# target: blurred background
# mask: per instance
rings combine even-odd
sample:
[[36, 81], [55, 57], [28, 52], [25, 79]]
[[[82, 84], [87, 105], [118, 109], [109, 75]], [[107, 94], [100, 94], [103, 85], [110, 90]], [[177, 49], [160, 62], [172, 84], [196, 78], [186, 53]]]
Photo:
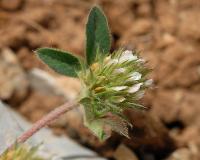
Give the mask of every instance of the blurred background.
[[149, 109], [146, 111], [127, 111], [127, 115], [134, 126], [130, 131], [130, 135], [131, 139], [127, 139], [114, 133], [111, 138], [104, 142], [98, 141], [83, 124], [80, 110], [75, 110], [62, 117], [50, 125], [56, 135], [67, 135], [82, 145], [87, 147], [95, 151], [100, 155], [115, 160], [158, 160], [162, 159], [169, 160], [200, 160], [200, 154], [200, 38], [200, 0], [0, 0], [0, 100], [9, 105], [29, 121], [34, 122], [57, 106], [76, 97], [79, 91], [80, 87], [78, 80], [59, 75], [50, 70], [43, 64], [39, 61], [33, 52], [37, 47], [54, 47], [69, 51], [76, 54], [84, 56], [85, 25], [90, 8], [95, 4], [100, 5], [107, 15], [113, 38], [112, 50], [122, 47], [140, 51], [141, 56], [147, 60], [149, 67], [153, 69], [151, 76], [154, 80], [155, 86], [147, 92], [141, 103]]

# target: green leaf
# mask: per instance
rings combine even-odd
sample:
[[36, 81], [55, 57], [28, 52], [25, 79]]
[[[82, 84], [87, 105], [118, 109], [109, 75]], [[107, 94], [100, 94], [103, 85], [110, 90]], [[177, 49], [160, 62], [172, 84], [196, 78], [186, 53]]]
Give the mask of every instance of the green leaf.
[[77, 77], [77, 73], [76, 73], [81, 67], [79, 62], [79, 58], [71, 54], [64, 51], [52, 48], [40, 48], [36, 50], [36, 52], [40, 59], [45, 63], [51, 68], [57, 72], [61, 74], [66, 75], [72, 77]]
[[103, 12], [99, 7], [96, 6], [92, 8], [89, 15], [87, 24], [86, 25], [86, 54], [87, 64], [89, 65], [95, 60], [97, 52], [98, 49], [100, 53], [107, 54], [109, 53], [111, 45], [111, 38], [109, 29], [108, 25], [107, 20]]

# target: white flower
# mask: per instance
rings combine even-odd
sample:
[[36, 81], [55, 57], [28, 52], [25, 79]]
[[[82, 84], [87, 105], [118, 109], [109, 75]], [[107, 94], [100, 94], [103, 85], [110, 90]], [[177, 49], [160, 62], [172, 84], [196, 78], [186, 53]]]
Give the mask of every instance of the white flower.
[[127, 50], [123, 52], [119, 59], [119, 62], [122, 63], [122, 62], [136, 60], [137, 58], [137, 56], [133, 55], [132, 51], [128, 50]]
[[151, 86], [153, 82], [153, 79], [148, 79], [150, 80], [145, 81], [144, 85], [145, 83], [145, 86]]
[[110, 88], [114, 90], [116, 91], [120, 91], [123, 90], [127, 88], [127, 86], [117, 86], [115, 87]]
[[142, 74], [138, 72], [134, 72], [130, 75], [132, 76], [127, 80], [129, 81], [133, 81], [140, 80], [142, 76]]
[[121, 74], [119, 73], [124, 73], [126, 69], [124, 68], [117, 68], [119, 69], [115, 69], [114, 72], [114, 73]]
[[139, 83], [137, 84], [136, 84], [129, 88], [128, 93], [134, 93], [138, 91], [143, 83]]

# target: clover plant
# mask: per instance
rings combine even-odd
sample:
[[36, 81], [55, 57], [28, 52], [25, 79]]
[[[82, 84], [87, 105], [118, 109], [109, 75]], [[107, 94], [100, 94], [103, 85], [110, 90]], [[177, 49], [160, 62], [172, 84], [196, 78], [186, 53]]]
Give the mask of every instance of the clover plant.
[[[111, 131], [115, 131], [127, 137], [128, 137], [128, 127], [131, 126], [123, 112], [124, 110], [129, 108], [136, 109], [145, 109], [142, 105], [138, 104], [138, 100], [142, 98], [146, 88], [152, 85], [152, 79], [148, 79], [148, 74], [150, 70], [146, 67], [146, 63], [143, 59], [139, 57], [138, 53], [135, 51], [120, 49], [110, 53], [111, 47], [111, 35], [109, 29], [107, 20], [102, 10], [98, 6], [94, 6], [89, 13], [88, 20], [86, 26], [86, 40], [85, 53], [84, 57], [77, 56], [69, 52], [53, 48], [40, 48], [35, 51], [39, 58], [52, 69], [60, 74], [79, 79], [82, 87], [76, 102], [68, 102], [58, 107], [54, 110], [35, 123], [32, 127], [17, 138], [16, 143], [19, 144], [24, 142], [38, 131], [66, 112], [80, 105], [82, 105], [84, 109], [84, 123], [99, 139], [104, 140], [108, 138], [111, 134]], [[6, 153], [12, 150], [15, 144], [11, 144]], [[19, 152], [24, 149], [22, 147]], [[35, 160], [36, 158], [31, 158]]]
[[38, 57], [51, 68], [57, 72], [64, 75], [80, 79], [82, 86], [81, 92], [77, 102], [84, 107], [85, 115], [84, 113], [85, 126], [92, 130], [94, 134], [103, 140], [109, 137], [111, 132], [109, 131], [113, 130], [127, 137], [128, 137], [128, 126], [131, 126], [123, 113], [124, 109], [131, 108], [143, 109], [144, 107], [136, 102], [143, 96], [145, 89], [151, 85], [152, 81], [151, 79], [147, 80], [147, 74], [149, 73], [149, 69], [145, 67], [145, 61], [139, 57], [139, 55], [134, 51], [119, 49], [110, 54], [111, 44], [111, 36], [107, 20], [103, 12], [99, 7], [96, 6], [91, 9], [86, 26], [86, 36], [85, 57], [80, 57], [67, 51], [51, 48], [40, 48], [36, 50]]

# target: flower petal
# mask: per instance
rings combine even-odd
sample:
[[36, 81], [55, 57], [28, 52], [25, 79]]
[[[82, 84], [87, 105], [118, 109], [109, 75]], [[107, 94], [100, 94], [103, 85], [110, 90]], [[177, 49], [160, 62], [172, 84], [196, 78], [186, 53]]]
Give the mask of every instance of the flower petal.
[[132, 81], [140, 80], [142, 76], [142, 74], [138, 72], [134, 72], [130, 75], [132, 76], [127, 80]]
[[126, 89], [128, 87], [126, 86], [115, 86], [117, 87], [112, 87], [112, 89], [116, 91], [120, 91]]
[[132, 51], [128, 50], [127, 50], [125, 51], [124, 51], [119, 59], [120, 64], [121, 63], [125, 61], [130, 61], [138, 59], [137, 58], [137, 56], [133, 55]]
[[134, 93], [138, 91], [143, 83], [139, 83], [137, 84], [136, 84], [129, 88], [128, 93]]

